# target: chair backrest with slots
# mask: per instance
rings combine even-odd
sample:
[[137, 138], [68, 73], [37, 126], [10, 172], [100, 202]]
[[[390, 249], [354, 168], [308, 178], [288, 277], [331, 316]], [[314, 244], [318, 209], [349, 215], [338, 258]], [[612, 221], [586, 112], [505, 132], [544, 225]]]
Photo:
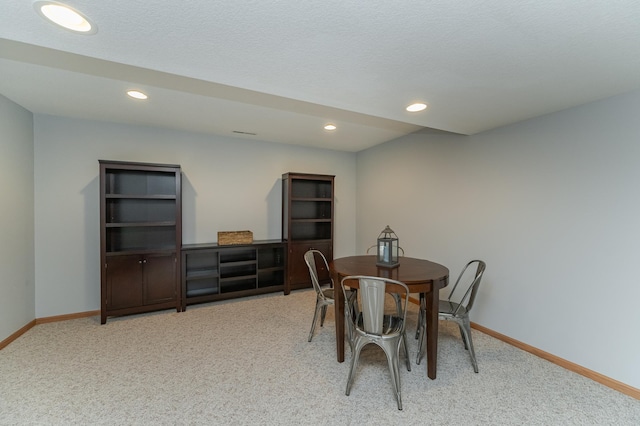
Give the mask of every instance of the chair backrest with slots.
[[304, 260], [308, 267], [312, 283], [315, 290], [318, 294], [320, 296], [324, 299], [324, 296], [318, 276], [318, 269], [316, 264], [317, 258], [324, 263], [325, 270], [329, 271], [328, 263], [321, 251], [311, 249], [307, 251], [304, 255]]
[[[486, 268], [485, 262], [480, 260], [473, 260], [468, 262], [459, 275], [447, 299], [450, 302], [459, 304], [453, 314], [456, 316], [463, 307], [468, 312], [472, 309], [479, 286], [484, 272]], [[475, 264], [476, 268], [475, 274], [471, 276], [472, 271], [468, 269]]]

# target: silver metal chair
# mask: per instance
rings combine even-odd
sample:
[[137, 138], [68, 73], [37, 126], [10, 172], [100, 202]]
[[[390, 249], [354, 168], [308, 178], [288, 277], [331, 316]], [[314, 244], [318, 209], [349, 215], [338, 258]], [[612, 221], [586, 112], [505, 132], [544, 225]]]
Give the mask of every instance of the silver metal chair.
[[[322, 263], [326, 271], [330, 270], [326, 259], [322, 252], [313, 249], [307, 251], [304, 255], [304, 260], [308, 267], [313, 287], [316, 293], [316, 305], [312, 324], [308, 339], [308, 342], [311, 342], [319, 317], [320, 319], [320, 325], [322, 328], [326, 316], [327, 306], [334, 305], [335, 293], [335, 287], [332, 279], [330, 277], [330, 284], [324, 286], [320, 283], [318, 273], [317, 261]], [[348, 298], [345, 298], [346, 304], [354, 302], [355, 292], [349, 292]]]
[[[474, 371], [478, 374], [478, 367], [472, 341], [469, 314], [473, 306], [478, 289], [484, 272], [486, 268], [485, 262], [478, 260], [472, 260], [466, 264], [455, 283], [447, 299], [439, 300], [439, 320], [447, 320], [457, 322], [465, 348], [469, 352]], [[419, 329], [420, 327], [419, 348], [416, 363], [419, 364], [425, 352], [424, 326], [426, 306], [424, 298], [421, 298]], [[475, 274], [466, 271], [473, 265], [476, 265]]]
[[[398, 408], [402, 410], [400, 373], [399, 372], [399, 358], [400, 346], [404, 345], [407, 370], [411, 370], [405, 331], [407, 306], [409, 295], [409, 289], [404, 283], [389, 279], [366, 276], [349, 276], [342, 279], [340, 284], [346, 301], [349, 292], [345, 287], [349, 286], [348, 280], [358, 280], [358, 296], [353, 305], [345, 303], [345, 315], [347, 323], [348, 336], [352, 349], [352, 355], [350, 368], [345, 394], [349, 396], [357, 367], [360, 353], [363, 347], [371, 343], [381, 347], [386, 356], [391, 375], [393, 388]], [[385, 294], [393, 295], [395, 300], [385, 304]], [[401, 300], [400, 315], [398, 315], [396, 300]], [[388, 313], [384, 311], [387, 305], [391, 305]], [[354, 306], [358, 308], [358, 312], [353, 312]]]

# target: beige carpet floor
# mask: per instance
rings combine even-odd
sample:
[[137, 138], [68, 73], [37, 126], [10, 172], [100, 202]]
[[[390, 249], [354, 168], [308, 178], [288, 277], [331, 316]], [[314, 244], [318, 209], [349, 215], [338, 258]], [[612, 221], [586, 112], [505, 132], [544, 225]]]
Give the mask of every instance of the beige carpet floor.
[[[318, 329], [312, 342], [307, 341], [316, 296], [310, 291], [297, 291], [288, 296], [277, 294], [189, 307], [185, 313], [171, 311], [109, 319], [107, 325], [100, 325], [98, 317], [38, 325], [0, 351], [0, 425], [282, 425], [291, 424], [318, 425], [403, 424], [440, 425], [640, 425], [640, 402], [474, 330], [473, 335], [480, 371], [475, 375], [455, 325], [441, 322], [439, 341], [438, 379], [427, 380], [425, 362], [416, 367], [417, 340], [409, 339], [413, 371], [401, 368], [403, 411], [397, 409], [383, 352], [372, 345], [364, 350], [350, 396], [344, 396], [350, 353], [345, 363], [336, 363], [333, 312], [329, 311], [325, 326]], [[411, 306], [409, 330], [414, 330], [417, 307]]]

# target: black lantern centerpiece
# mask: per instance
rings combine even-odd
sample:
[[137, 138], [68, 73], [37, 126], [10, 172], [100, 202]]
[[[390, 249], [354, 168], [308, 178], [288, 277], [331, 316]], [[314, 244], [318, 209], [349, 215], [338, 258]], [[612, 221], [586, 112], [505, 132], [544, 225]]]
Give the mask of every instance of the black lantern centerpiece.
[[379, 234], [377, 241], [377, 265], [382, 267], [393, 268], [399, 266], [399, 262], [398, 258], [399, 254], [399, 249], [398, 238], [394, 231], [387, 225], [385, 229]]

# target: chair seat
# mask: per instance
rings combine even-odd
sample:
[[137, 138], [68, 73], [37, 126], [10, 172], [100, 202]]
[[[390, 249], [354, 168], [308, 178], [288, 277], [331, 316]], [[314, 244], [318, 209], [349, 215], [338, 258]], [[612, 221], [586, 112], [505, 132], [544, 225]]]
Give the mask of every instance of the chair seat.
[[[396, 337], [393, 335], [398, 335], [402, 333], [403, 329], [403, 318], [392, 315], [383, 315], [382, 337], [385, 338]], [[364, 329], [363, 317], [360, 312], [357, 323], [359, 329]], [[362, 332], [362, 334], [369, 334], [373, 335], [378, 336], [378, 335], [371, 333], [366, 333]]]
[[327, 299], [331, 299], [331, 303], [335, 299], [334, 295], [335, 293], [334, 288], [324, 288], [323, 290], [322, 288], [322, 293]]
[[467, 311], [465, 307], [460, 305], [457, 303], [446, 300], [439, 300], [439, 316], [453, 316], [456, 310], [460, 306], [456, 316], [463, 316], [467, 314]]
[[[333, 303], [335, 299], [334, 294], [335, 296], [335, 289], [333, 288], [322, 288], [322, 293], [325, 297], [326, 298], [331, 300], [326, 300], [330, 303]], [[350, 302], [353, 298], [356, 293], [356, 291], [350, 290], [346, 290], [346, 294]]]

